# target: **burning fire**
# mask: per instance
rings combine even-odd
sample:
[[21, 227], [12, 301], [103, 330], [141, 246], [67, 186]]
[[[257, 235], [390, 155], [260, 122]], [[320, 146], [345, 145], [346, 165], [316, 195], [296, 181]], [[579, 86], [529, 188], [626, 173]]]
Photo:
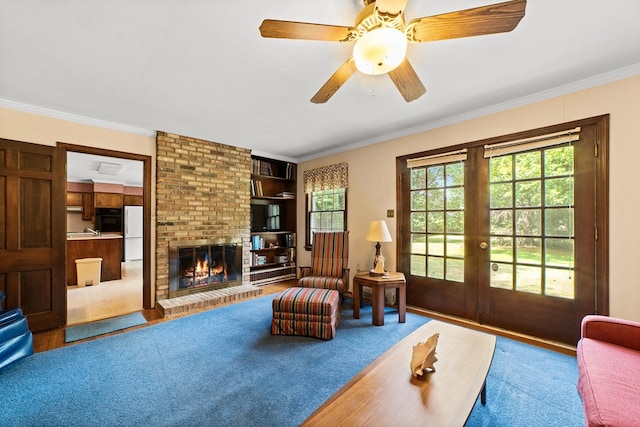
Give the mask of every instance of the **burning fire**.
[[207, 260], [198, 260], [196, 265], [195, 276], [198, 277], [203, 277], [207, 275], [209, 271], [208, 264]]
[[[225, 282], [228, 279], [227, 274], [227, 269], [220, 265], [210, 268], [207, 260], [202, 260], [198, 259], [195, 266], [195, 273], [194, 275], [196, 279], [200, 279], [205, 278], [211, 275], [216, 275], [224, 272], [224, 278]], [[188, 269], [185, 273], [189, 273]]]

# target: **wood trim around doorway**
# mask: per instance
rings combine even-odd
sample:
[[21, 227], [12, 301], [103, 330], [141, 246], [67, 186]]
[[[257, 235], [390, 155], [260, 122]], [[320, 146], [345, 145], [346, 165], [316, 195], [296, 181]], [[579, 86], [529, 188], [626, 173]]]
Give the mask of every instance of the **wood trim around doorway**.
[[151, 262], [152, 258], [151, 249], [151, 223], [152, 217], [151, 194], [152, 172], [152, 156], [137, 154], [99, 148], [83, 146], [61, 142], [58, 142], [57, 147], [65, 150], [65, 160], [67, 151], [126, 159], [139, 161], [143, 161], [143, 221], [144, 219], [143, 231], [143, 309], [150, 309], [155, 306], [154, 295], [151, 288]]

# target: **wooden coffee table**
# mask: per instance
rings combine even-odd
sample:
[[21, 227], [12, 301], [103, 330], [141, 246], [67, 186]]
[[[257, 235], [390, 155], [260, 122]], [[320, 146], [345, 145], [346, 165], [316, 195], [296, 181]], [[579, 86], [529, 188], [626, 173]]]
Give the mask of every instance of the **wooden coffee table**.
[[367, 272], [359, 272], [354, 276], [353, 283], [353, 318], [360, 319], [360, 308], [363, 298], [362, 287], [366, 286], [372, 288], [372, 321], [373, 325], [380, 326], [384, 324], [385, 289], [396, 289], [396, 301], [398, 308], [399, 323], [405, 323], [406, 301], [406, 282], [404, 274], [400, 272], [389, 272], [388, 277], [372, 276]]
[[[396, 425], [463, 426], [480, 394], [483, 405], [486, 400], [486, 380], [495, 349], [496, 336], [437, 321], [431, 320], [398, 343], [360, 372], [303, 422], [303, 426], [387, 426]], [[410, 364], [413, 346], [419, 342], [424, 342], [434, 333], [440, 333], [436, 353], [438, 360], [435, 364], [436, 372], [429, 373], [423, 381], [411, 376]]]

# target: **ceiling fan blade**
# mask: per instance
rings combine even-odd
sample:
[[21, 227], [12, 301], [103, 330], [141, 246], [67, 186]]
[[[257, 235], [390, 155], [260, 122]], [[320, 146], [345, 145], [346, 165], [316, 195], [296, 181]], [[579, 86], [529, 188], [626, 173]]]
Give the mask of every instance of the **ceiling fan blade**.
[[378, 13], [383, 14], [394, 16], [399, 14], [403, 12], [407, 4], [407, 0], [376, 0], [376, 6]]
[[351, 56], [346, 62], [341, 65], [338, 69], [320, 89], [311, 99], [310, 101], [317, 104], [322, 103], [326, 103], [335, 93], [349, 78], [356, 70], [354, 59]]
[[348, 41], [350, 35], [354, 29], [350, 27], [338, 26], [310, 23], [286, 21], [266, 19], [259, 28], [262, 37], [269, 38], [277, 38], [298, 39], [311, 40], [334, 41]]
[[506, 2], [427, 17], [415, 19], [408, 23], [406, 29], [409, 40], [416, 42], [423, 42], [507, 32], [513, 30], [518, 24], [525, 14], [526, 0], [514, 0]]
[[407, 102], [411, 102], [422, 96], [426, 91], [426, 89], [408, 60], [405, 58], [401, 65], [388, 73], [389, 76], [404, 98]]

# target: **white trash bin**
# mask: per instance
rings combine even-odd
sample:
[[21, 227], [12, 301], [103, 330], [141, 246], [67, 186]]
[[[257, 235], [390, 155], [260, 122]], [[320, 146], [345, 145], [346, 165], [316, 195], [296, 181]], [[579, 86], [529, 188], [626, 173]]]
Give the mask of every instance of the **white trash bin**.
[[86, 258], [75, 260], [77, 272], [77, 284], [79, 287], [97, 285], [100, 283], [101, 268], [102, 258]]

